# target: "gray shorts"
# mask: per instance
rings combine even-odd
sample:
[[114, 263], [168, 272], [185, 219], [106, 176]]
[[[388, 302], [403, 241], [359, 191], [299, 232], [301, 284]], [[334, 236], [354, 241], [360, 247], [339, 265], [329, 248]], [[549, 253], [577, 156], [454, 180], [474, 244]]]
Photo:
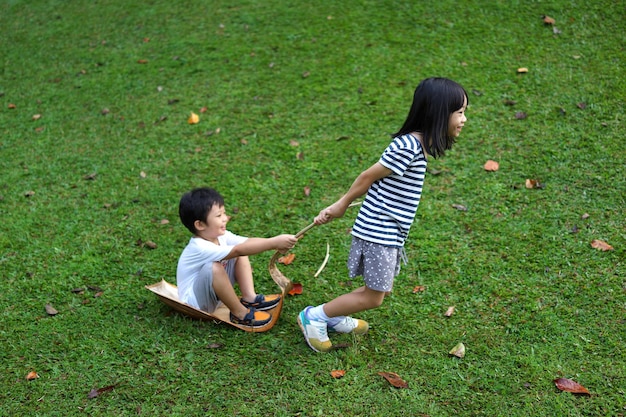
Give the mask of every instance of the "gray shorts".
[[401, 248], [386, 246], [366, 241], [356, 237], [353, 237], [347, 264], [350, 277], [363, 276], [364, 283], [369, 288], [373, 290], [385, 292], [391, 291], [394, 279], [400, 271], [401, 261], [403, 252]]
[[[213, 288], [213, 263], [209, 261], [201, 270], [193, 285], [193, 291], [200, 309], [209, 313], [213, 313], [220, 302]], [[237, 258], [233, 258], [226, 261], [218, 262], [225, 270], [230, 279], [231, 284], [234, 285], [235, 281], [235, 266]]]

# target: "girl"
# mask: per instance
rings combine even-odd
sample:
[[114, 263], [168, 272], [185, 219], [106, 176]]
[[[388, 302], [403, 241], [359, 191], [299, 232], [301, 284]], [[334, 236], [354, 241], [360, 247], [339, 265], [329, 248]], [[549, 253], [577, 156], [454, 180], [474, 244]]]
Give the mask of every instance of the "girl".
[[404, 246], [419, 203], [427, 164], [427, 155], [437, 158], [451, 148], [467, 120], [465, 114], [468, 103], [468, 95], [460, 84], [445, 78], [429, 78], [422, 81], [415, 90], [413, 102], [406, 120], [378, 161], [359, 175], [346, 193], [335, 203], [320, 211], [314, 221], [318, 226], [343, 216], [351, 201], [367, 193], [352, 229], [353, 238], [348, 259], [348, 269], [351, 277], [362, 275], [365, 285], [351, 292], [340, 296], [327, 303], [315, 307], [309, 306], [300, 312], [297, 319], [308, 345], [315, 351], [326, 352], [333, 347], [327, 332], [363, 334], [370, 328], [367, 322], [349, 316], [354, 313], [375, 308], [381, 305], [386, 294], [391, 291], [394, 279], [400, 269], [400, 259], [405, 259]]

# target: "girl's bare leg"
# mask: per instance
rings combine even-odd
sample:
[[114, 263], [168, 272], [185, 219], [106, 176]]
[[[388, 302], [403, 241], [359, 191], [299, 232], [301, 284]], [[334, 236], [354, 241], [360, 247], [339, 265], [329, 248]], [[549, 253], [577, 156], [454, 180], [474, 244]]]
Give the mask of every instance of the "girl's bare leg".
[[384, 292], [373, 290], [364, 286], [354, 290], [354, 291], [342, 295], [325, 304], [323, 308], [328, 317], [347, 316], [359, 312], [379, 307], [382, 303], [386, 293]]

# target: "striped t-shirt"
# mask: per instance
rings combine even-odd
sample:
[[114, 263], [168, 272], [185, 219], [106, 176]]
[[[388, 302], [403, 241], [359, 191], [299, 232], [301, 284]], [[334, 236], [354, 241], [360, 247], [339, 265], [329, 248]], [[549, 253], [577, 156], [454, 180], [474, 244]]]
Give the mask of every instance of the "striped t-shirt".
[[421, 195], [427, 163], [427, 159], [420, 142], [417, 138], [410, 134], [396, 137], [383, 153], [379, 161], [383, 165], [391, 170], [391, 174], [374, 182], [369, 188], [352, 230], [352, 235], [367, 241], [387, 246], [398, 247], [403, 247], [414, 219]]

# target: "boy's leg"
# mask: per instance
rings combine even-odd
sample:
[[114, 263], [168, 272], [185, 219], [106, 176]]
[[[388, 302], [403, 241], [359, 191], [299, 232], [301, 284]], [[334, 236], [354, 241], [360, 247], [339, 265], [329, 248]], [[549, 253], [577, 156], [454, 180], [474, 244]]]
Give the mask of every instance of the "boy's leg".
[[248, 256], [242, 256], [228, 261], [234, 263], [232, 272], [234, 281], [238, 283], [242, 295], [240, 301], [247, 307], [251, 307], [260, 310], [267, 310], [276, 306], [279, 302], [281, 298], [279, 295], [267, 295], [257, 294], [254, 287], [254, 282], [251, 263]]
[[235, 292], [230, 279], [224, 267], [218, 262], [209, 263], [203, 267], [198, 278], [194, 284], [194, 293], [198, 302], [200, 309], [212, 313], [217, 307], [220, 300], [236, 317], [242, 318], [248, 313], [248, 309], [241, 304]]
[[230, 311], [230, 321], [250, 326], [261, 326], [267, 323], [271, 320], [271, 315], [265, 312], [256, 311], [241, 304], [241, 303], [233, 288], [233, 281], [231, 278], [232, 272], [229, 264], [226, 269], [218, 262], [206, 264], [202, 269], [198, 278], [194, 284], [194, 293], [201, 309], [210, 313], [216, 309], [220, 300]]
[[257, 295], [255, 291], [253, 278], [252, 267], [248, 256], [242, 256], [235, 259], [234, 275], [235, 280], [238, 284], [242, 295], [242, 299], [250, 302], [254, 301]]
[[242, 305], [232, 285], [230, 278], [221, 264], [217, 262], [213, 264], [213, 288], [219, 300], [223, 302], [233, 315], [242, 320], [248, 312], [248, 309]]

